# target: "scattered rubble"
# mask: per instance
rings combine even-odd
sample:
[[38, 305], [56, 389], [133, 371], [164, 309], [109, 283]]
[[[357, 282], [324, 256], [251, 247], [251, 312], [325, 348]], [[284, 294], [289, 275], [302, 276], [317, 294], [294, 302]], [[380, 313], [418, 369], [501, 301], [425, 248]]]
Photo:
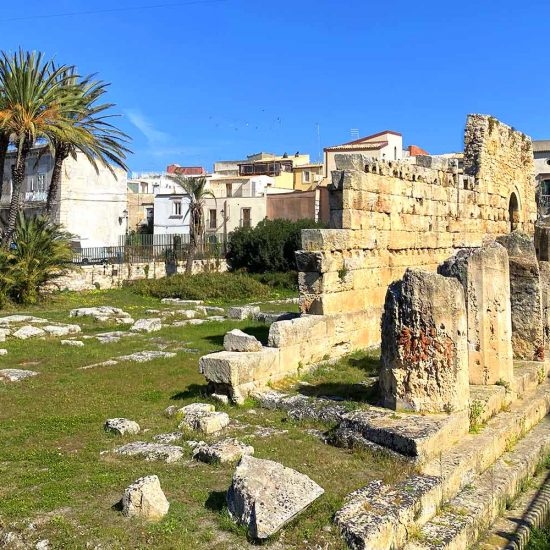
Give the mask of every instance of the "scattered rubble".
[[162, 329], [161, 318], [149, 318], [147, 319], [139, 319], [128, 329], [132, 332], [142, 332], [149, 333], [158, 331]]
[[95, 320], [100, 322], [111, 321], [120, 324], [132, 324], [135, 322], [130, 315], [122, 310], [122, 309], [110, 306], [101, 306], [97, 307], [89, 307], [77, 308], [70, 311], [70, 317], [78, 317], [87, 316], [91, 317]]
[[40, 373], [34, 371], [17, 369], [2, 369], [0, 372], [0, 380], [8, 382], [18, 382], [23, 380], [27, 378], [36, 376]]
[[11, 335], [18, 339], [25, 340], [30, 338], [41, 337], [45, 336], [46, 332], [42, 329], [31, 325], [25, 325], [20, 328]]
[[153, 436], [153, 440], [159, 443], [168, 444], [181, 440], [183, 436], [183, 432], [172, 432], [168, 433], [160, 434]]

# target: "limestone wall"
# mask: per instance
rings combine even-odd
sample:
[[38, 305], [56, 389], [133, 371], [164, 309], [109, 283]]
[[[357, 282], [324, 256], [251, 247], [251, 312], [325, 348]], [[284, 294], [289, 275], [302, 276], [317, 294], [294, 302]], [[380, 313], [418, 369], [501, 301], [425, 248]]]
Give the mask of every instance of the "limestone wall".
[[[300, 273], [300, 295], [302, 311], [315, 314], [329, 314], [366, 311], [378, 325], [387, 287], [393, 281], [402, 277], [407, 267], [431, 270], [461, 247], [480, 247], [486, 235], [495, 236], [509, 233], [513, 224], [516, 229], [532, 235], [536, 219], [535, 184], [531, 139], [489, 116], [469, 115], [465, 132], [465, 171], [461, 173], [456, 160], [425, 157], [418, 157], [416, 166], [400, 162], [384, 162], [353, 154], [336, 156], [336, 166], [330, 187], [331, 230], [305, 230], [302, 234], [303, 251], [296, 254]], [[369, 345], [379, 342], [380, 334], [378, 329], [363, 344]]]
[[[134, 263], [89, 265], [75, 268], [51, 282], [44, 291], [68, 290], [77, 291], [99, 289], [109, 289], [121, 286], [123, 282], [148, 278], [160, 278], [168, 275], [166, 266], [164, 262], [142, 262]], [[223, 272], [228, 270], [226, 260], [193, 260], [193, 273], [212, 271]], [[185, 270], [185, 261], [178, 262], [177, 271], [182, 274]]]

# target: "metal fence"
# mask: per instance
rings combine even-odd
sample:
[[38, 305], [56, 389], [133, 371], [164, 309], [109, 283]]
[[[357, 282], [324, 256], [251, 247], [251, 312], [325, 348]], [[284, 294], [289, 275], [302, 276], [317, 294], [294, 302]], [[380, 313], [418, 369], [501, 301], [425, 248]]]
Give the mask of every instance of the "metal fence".
[[[74, 249], [73, 254], [73, 263], [82, 265], [101, 264], [112, 264], [150, 262], [156, 261], [161, 262], [171, 262], [185, 260], [188, 255], [190, 247], [190, 238], [188, 234], [152, 235], [133, 234], [120, 236], [118, 246], [83, 248]], [[210, 234], [205, 236], [204, 241], [196, 253], [195, 258], [200, 259], [220, 258], [225, 256], [225, 243], [222, 234]]]

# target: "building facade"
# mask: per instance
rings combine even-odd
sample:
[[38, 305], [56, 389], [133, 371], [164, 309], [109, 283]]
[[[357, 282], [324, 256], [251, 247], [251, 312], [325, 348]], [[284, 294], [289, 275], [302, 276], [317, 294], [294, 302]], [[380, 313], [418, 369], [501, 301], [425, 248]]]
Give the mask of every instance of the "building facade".
[[[82, 247], [110, 246], [117, 244], [119, 236], [127, 231], [128, 216], [127, 203], [127, 175], [123, 170], [112, 167], [113, 172], [98, 162], [97, 169], [80, 153], [74, 158], [70, 157], [65, 160], [62, 171], [57, 205], [52, 214], [53, 220], [74, 236], [75, 243]], [[48, 149], [36, 148], [30, 152], [26, 165], [26, 173], [22, 198], [23, 210], [30, 214], [41, 214], [45, 209], [54, 163], [54, 159]], [[12, 168], [15, 164], [16, 152], [11, 150], [6, 157], [2, 194], [0, 201], [0, 220], [5, 224], [12, 193]]]

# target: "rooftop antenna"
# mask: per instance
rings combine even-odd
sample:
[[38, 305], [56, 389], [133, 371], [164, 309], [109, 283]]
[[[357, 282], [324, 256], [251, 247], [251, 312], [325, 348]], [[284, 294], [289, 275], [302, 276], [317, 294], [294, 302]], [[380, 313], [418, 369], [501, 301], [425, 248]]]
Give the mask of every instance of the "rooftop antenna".
[[353, 128], [351, 129], [350, 130], [350, 134], [352, 139], [359, 139], [359, 129], [357, 128]]

